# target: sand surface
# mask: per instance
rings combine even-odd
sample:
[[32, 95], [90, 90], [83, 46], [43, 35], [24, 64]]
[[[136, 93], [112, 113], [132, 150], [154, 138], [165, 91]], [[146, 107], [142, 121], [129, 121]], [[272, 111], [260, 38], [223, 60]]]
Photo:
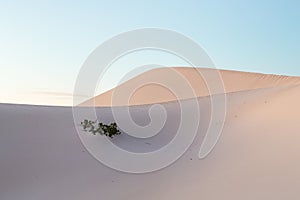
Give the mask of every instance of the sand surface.
[[[201, 199], [210, 200], [230, 199], [239, 200], [264, 200], [268, 199], [277, 200], [287, 199], [296, 200], [300, 199], [300, 121], [300, 78], [237, 72], [222, 71], [227, 93], [227, 113], [225, 125], [220, 140], [209, 156], [202, 160], [197, 159], [199, 148], [209, 120], [210, 113], [208, 109], [210, 102], [208, 97], [204, 97], [206, 92], [199, 94], [198, 100], [202, 116], [201, 127], [196, 139], [188, 151], [173, 165], [163, 170], [153, 173], [138, 175], [127, 174], [118, 172], [102, 165], [89, 154], [80, 141], [73, 122], [72, 111], [71, 107], [59, 107], [0, 104], [0, 200], [14, 200], [18, 199], [27, 200], [80, 200], [84, 199], [127, 200], [139, 199], [150, 200], [179, 200], [186, 199], [197, 200]], [[171, 137], [174, 126], [178, 120], [178, 110], [174, 102], [162, 103], [171, 114], [161, 134], [145, 141], [134, 140], [123, 134], [119, 137], [114, 139], [115, 143], [132, 151], [141, 152], [158, 148], [165, 144]], [[149, 105], [132, 106], [131, 114], [140, 124], [149, 122], [147, 112]], [[101, 119], [107, 122], [111, 120], [110, 107], [99, 107], [96, 112], [101, 113]], [[141, 104], [149, 102], [137, 97], [133, 102]], [[150, 102], [157, 101], [158, 97], [153, 94], [148, 96], [155, 96]], [[192, 71], [186, 70], [188, 76], [193, 76]], [[196, 78], [189, 80], [197, 85]], [[105, 105], [109, 101], [103, 101], [98, 104]], [[182, 103], [188, 104], [190, 100], [186, 100]], [[153, 89], [149, 85], [148, 92]], [[171, 96], [165, 96], [166, 100]]]
[[[83, 103], [81, 105], [89, 106], [94, 105], [98, 106], [125, 105], [138, 105], [158, 103], [173, 101], [179, 99], [184, 99], [209, 96], [210, 94], [227, 93], [250, 90], [288, 85], [293, 85], [300, 84], [300, 77], [293, 77], [277, 75], [254, 73], [235, 71], [199, 68], [179, 67], [171, 67], [169, 68], [161, 68], [150, 70], [135, 77], [118, 86]], [[223, 91], [216, 90], [212, 89], [218, 84], [223, 84]], [[193, 88], [192, 93], [184, 87], [184, 83], [190, 84], [190, 88]], [[217, 77], [218, 75], [222, 79], [223, 83], [218, 81]], [[171, 91], [172, 89], [176, 89], [176, 91]], [[209, 81], [211, 77], [213, 81]], [[118, 97], [122, 97], [120, 101]]]

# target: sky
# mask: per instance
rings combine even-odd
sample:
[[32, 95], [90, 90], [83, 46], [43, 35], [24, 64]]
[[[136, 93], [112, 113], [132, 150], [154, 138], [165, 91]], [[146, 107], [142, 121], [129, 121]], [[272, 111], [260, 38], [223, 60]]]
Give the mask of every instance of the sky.
[[[159, 0], [143, 1], [139, 0], [117, 1], [113, 0], [107, 1], [57, 1], [53, 0], [35, 1], [0, 1], [0, 103], [57, 104], [69, 104], [78, 72], [86, 59], [95, 48], [108, 39], [118, 34], [135, 29], [149, 27], [163, 28], [173, 30], [190, 37], [202, 47], [212, 59], [218, 68], [254, 72], [300, 76], [300, 1], [230, 1], [189, 1], [163, 1]], [[164, 61], [169, 60], [166, 65], [176, 65], [183, 64], [176, 58], [172, 58], [168, 55], [162, 55]], [[152, 58], [153, 62], [159, 62], [157, 54], [152, 52], [143, 55], [145, 61]], [[105, 88], [109, 89], [117, 83], [117, 77], [113, 80], [108, 75]], [[130, 69], [129, 62], [123, 61], [124, 69]], [[140, 58], [138, 54], [134, 58]]]

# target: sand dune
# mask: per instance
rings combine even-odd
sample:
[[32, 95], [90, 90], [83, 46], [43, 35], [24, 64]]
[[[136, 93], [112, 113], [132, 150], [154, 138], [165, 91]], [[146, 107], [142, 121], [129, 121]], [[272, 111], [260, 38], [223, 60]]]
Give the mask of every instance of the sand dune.
[[[123, 200], [142, 199], [146, 200], [161, 199], [181, 200], [186, 199], [194, 200], [203, 199], [209, 200], [230, 199], [254, 199], [263, 200], [267, 199], [280, 200], [285, 199], [296, 200], [300, 198], [299, 188], [300, 184], [300, 122], [300, 89], [299, 78], [228, 71], [221, 71], [227, 91], [227, 113], [225, 125], [222, 135], [216, 147], [208, 157], [202, 160], [197, 157], [202, 139], [209, 122], [210, 113], [209, 108], [210, 102], [208, 97], [197, 98], [203, 117], [200, 122], [201, 126], [196, 139], [188, 151], [173, 165], [163, 170], [148, 174], [136, 175], [121, 173], [104, 166], [94, 159], [86, 150], [79, 140], [72, 117], [72, 107], [58, 107], [0, 104], [0, 199], [7, 200], [23, 199], [28, 200], [37, 200], [70, 199], [74, 200], [89, 199]], [[180, 115], [175, 102], [162, 103], [170, 115], [164, 128], [157, 136], [144, 140], [137, 140], [123, 134], [112, 141], [123, 148], [136, 152], [147, 151], [157, 149], [167, 143], [171, 137]], [[150, 105], [132, 106], [131, 115], [139, 123], [144, 124], [149, 121], [147, 112]], [[101, 113], [101, 120], [108, 122], [112, 120], [110, 107], [98, 107], [97, 112]], [[96, 98], [98, 105], [107, 105], [110, 92]], [[179, 71], [189, 77], [194, 76], [191, 69], [179, 69]], [[137, 95], [132, 104], [149, 103]], [[150, 102], [158, 101], [160, 95], [153, 93], [148, 93], [147, 97], [153, 97]], [[127, 88], [126, 84], [132, 84], [138, 82], [139, 77], [119, 87]], [[190, 79], [193, 86], [197, 87], [198, 76]], [[145, 91], [150, 92], [154, 88], [150, 87], [140, 91], [143, 96]], [[165, 95], [162, 100], [172, 100], [171, 96]], [[190, 100], [186, 100], [181, 102], [188, 105]], [[206, 95], [200, 91], [199, 96]], [[157, 73], [153, 71], [147, 73]]]
[[[90, 106], [95, 104], [96, 106], [127, 105], [138, 105], [158, 103], [172, 101], [179, 99], [186, 99], [194, 97], [203, 97], [216, 93], [213, 91], [209, 91], [207, 84], [218, 84], [220, 83], [207, 83], [205, 78], [218, 74], [219, 72], [224, 84], [225, 93], [249, 90], [289, 85], [300, 84], [300, 77], [293, 77], [277, 75], [253, 73], [245, 72], [199, 68], [179, 67], [174, 67], [172, 68], [161, 68], [148, 71], [122, 84], [117, 87], [95, 97], [81, 104], [84, 106]], [[184, 87], [180, 87], [183, 81], [189, 83], [194, 90], [194, 95]], [[125, 101], [121, 101], [117, 98], [112, 101], [114, 93], [123, 98], [130, 96], [129, 103], [126, 98]], [[169, 88], [178, 88], [180, 96], [178, 98]], [[168, 84], [168, 88], [163, 86], [158, 83], [163, 83]]]

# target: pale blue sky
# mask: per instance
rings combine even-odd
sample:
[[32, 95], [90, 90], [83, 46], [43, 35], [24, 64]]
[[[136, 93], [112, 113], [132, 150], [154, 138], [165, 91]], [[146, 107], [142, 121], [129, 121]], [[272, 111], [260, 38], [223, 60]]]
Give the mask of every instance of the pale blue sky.
[[15, 95], [32, 91], [52, 91], [71, 93], [73, 89], [73, 85], [80, 67], [91, 51], [108, 38], [125, 31], [146, 27], [155, 27], [171, 29], [191, 37], [203, 47], [219, 68], [247, 71], [292, 75], [300, 75], [300, 1], [172, 1], [153, 0], [149, 1], [112, 1], [15, 1], [0, 1], [0, 65], [1, 69], [0, 80], [0, 89], [2, 94], [0, 101], [5, 102], [16, 102], [22, 97]]

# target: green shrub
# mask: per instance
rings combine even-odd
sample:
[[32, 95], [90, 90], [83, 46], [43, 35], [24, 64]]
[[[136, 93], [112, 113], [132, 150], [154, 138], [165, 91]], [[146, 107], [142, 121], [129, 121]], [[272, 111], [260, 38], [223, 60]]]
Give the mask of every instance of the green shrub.
[[121, 133], [116, 123], [112, 123], [108, 125], [102, 123], [97, 120], [93, 121], [85, 119], [82, 123], [81, 121], [81, 126], [82, 126], [84, 131], [89, 132], [90, 132], [94, 135], [98, 134], [107, 136], [108, 137], [112, 138], [116, 135], [120, 135]]

